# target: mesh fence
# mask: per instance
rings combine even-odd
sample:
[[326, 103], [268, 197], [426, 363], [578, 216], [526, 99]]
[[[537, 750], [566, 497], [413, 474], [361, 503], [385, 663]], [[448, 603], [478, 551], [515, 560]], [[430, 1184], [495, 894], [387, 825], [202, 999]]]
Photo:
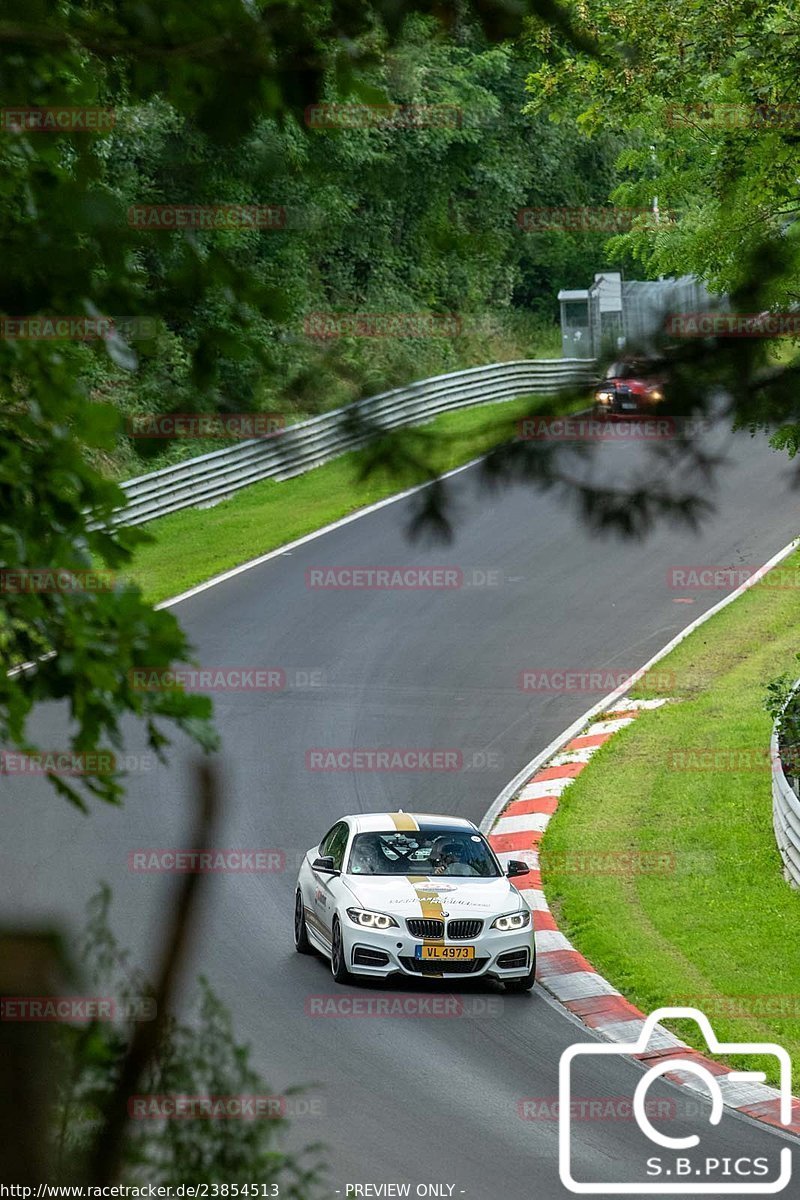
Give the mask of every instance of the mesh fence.
[[652, 341], [653, 335], [663, 329], [666, 318], [673, 313], [701, 312], [720, 306], [720, 298], [711, 296], [702, 282], [690, 275], [678, 278], [644, 282], [629, 281], [622, 284], [622, 303], [623, 333], [626, 345], [646, 346]]
[[618, 291], [618, 301], [609, 302], [608, 277], [602, 282], [598, 277], [588, 289], [561, 292], [559, 296], [561, 304], [562, 353], [566, 357], [595, 358], [614, 353], [625, 348], [649, 348], [669, 315], [726, 307], [725, 298], [710, 295], [703, 283], [693, 276], [651, 281], [622, 281]]

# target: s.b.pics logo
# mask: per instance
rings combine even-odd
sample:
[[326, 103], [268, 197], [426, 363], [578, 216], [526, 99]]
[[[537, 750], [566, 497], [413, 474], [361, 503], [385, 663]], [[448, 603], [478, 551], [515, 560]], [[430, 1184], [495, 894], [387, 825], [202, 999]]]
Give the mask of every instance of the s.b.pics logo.
[[[792, 1176], [792, 1150], [776, 1137], [742, 1138], [742, 1127], [717, 1129], [724, 1121], [731, 1124], [738, 1119], [730, 1110], [768, 1102], [777, 1106], [780, 1126], [791, 1128], [791, 1062], [788, 1053], [776, 1043], [720, 1043], [707, 1017], [697, 1008], [660, 1008], [645, 1020], [636, 1043], [598, 1042], [572, 1044], [561, 1056], [559, 1072], [559, 1170], [562, 1183], [572, 1193], [600, 1195], [689, 1195], [774, 1194], [785, 1190]], [[597, 1079], [597, 1056], [635, 1056], [649, 1066], [632, 1091], [632, 1108], [637, 1134], [626, 1148], [621, 1180], [595, 1180], [585, 1177], [585, 1157], [573, 1154], [574, 1099], [580, 1095], [587, 1079]], [[766, 1087], [764, 1071], [729, 1070], [690, 1049], [659, 1025], [659, 1021], [678, 1018], [695, 1020], [703, 1035], [710, 1054], [745, 1056], [775, 1056], [780, 1084], [778, 1094]], [[677, 1099], [668, 1119], [654, 1126], [651, 1116], [659, 1090]], [[663, 1076], [685, 1085], [676, 1090]], [[751, 1144], [760, 1148], [751, 1153]]]

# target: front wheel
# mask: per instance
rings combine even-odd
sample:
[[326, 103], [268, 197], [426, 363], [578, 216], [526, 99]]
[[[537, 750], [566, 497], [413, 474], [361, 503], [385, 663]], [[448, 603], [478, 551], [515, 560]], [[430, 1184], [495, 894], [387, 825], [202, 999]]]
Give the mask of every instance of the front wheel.
[[533, 989], [536, 979], [536, 958], [534, 952], [531, 968], [528, 974], [524, 977], [508, 980], [504, 982], [504, 988], [507, 993], [514, 994], [521, 994], [529, 992]]
[[299, 888], [296, 893], [294, 915], [294, 941], [296, 952], [303, 954], [312, 954], [313, 950], [309, 941], [306, 926], [304, 904], [301, 892]]
[[340, 924], [338, 918], [334, 918], [332, 926], [331, 957], [331, 966], [333, 977], [337, 983], [344, 984], [350, 982], [350, 974], [347, 968]]

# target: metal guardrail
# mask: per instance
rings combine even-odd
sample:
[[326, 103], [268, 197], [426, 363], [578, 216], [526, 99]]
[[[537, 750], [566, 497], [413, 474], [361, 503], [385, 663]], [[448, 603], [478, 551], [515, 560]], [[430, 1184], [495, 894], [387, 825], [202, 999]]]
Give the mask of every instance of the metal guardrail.
[[[788, 882], [800, 888], [800, 800], [785, 773], [779, 751], [779, 732], [781, 719], [780, 715], [774, 724], [770, 744], [770, 753], [772, 772], [773, 824], [778, 847], [784, 864], [784, 872]], [[794, 696], [800, 685], [800, 679], [794, 685], [787, 704]]]
[[371, 397], [342, 408], [299, 422], [274, 436], [247, 440], [121, 483], [128, 503], [117, 511], [114, 519], [127, 525], [137, 525], [185, 508], [214, 503], [253, 483], [269, 478], [284, 480], [314, 468], [347, 451], [363, 446], [374, 434], [427, 421], [442, 412], [534, 394], [546, 394], [570, 386], [590, 384], [596, 379], [596, 363], [590, 359], [562, 359], [554, 360], [526, 360], [488, 365], [434, 377]]

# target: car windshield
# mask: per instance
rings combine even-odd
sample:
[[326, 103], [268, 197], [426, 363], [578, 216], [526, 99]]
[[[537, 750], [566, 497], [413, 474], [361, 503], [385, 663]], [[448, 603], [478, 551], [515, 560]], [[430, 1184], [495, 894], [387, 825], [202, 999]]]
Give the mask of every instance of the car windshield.
[[610, 364], [605, 375], [606, 380], [617, 379], [638, 379], [643, 380], [657, 378], [662, 374], [664, 367], [663, 360], [655, 357], [645, 360], [621, 360]]
[[620, 361], [611, 364], [607, 370], [606, 375], [606, 379], [621, 378], [633, 378], [637, 374], [636, 367], [636, 363]]
[[488, 845], [482, 836], [467, 830], [432, 829], [424, 831], [393, 831], [364, 833], [356, 835], [351, 849], [347, 872], [357, 875], [372, 875], [497, 877], [500, 873]]

